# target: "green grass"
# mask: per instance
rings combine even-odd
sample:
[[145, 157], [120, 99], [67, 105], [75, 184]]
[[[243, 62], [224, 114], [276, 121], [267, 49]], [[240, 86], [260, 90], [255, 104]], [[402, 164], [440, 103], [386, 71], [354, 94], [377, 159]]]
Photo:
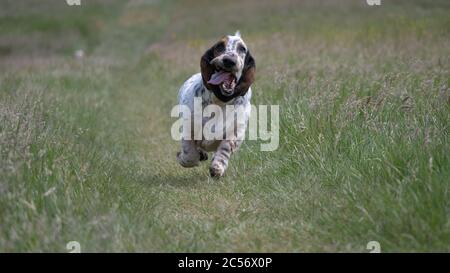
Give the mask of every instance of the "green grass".
[[[449, 137], [450, 111], [450, 4], [445, 1], [383, 1], [381, 7], [369, 7], [362, 1], [257, 1], [229, 1], [211, 6], [200, 1], [82, 1], [82, 7], [71, 7], [48, 0], [32, 7], [7, 0], [0, 13], [0, 252], [66, 252], [66, 242], [79, 241], [83, 252], [163, 251], [224, 252], [234, 251], [253, 252], [276, 251], [365, 252], [368, 241], [379, 241], [383, 252], [450, 251], [450, 146]], [[199, 70], [199, 57], [222, 34], [232, 33], [239, 28], [257, 62], [257, 79], [253, 88], [253, 104], [280, 104], [280, 146], [275, 152], [259, 152], [260, 143], [247, 141], [232, 160], [226, 176], [219, 180], [208, 178], [208, 162], [196, 169], [182, 169], [174, 159], [180, 145], [170, 137], [170, 110], [176, 103], [178, 89], [187, 77]], [[86, 51], [85, 59], [75, 59], [72, 54], [77, 48]]]

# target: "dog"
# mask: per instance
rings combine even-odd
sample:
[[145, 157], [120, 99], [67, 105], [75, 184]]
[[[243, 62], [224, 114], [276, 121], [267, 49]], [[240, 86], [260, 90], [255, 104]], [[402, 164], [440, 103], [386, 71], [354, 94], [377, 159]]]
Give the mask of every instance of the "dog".
[[[238, 150], [243, 141], [251, 110], [250, 100], [252, 95], [251, 86], [255, 80], [256, 64], [247, 46], [238, 31], [233, 35], [226, 35], [205, 52], [200, 61], [201, 72], [190, 77], [180, 88], [178, 98], [180, 104], [189, 107], [191, 118], [194, 114], [194, 98], [201, 98], [201, 104], [202, 110], [212, 105], [219, 107], [225, 114], [227, 106], [231, 105], [243, 109], [243, 115], [237, 115], [233, 113], [224, 116], [226, 122], [212, 121], [213, 117], [204, 117], [200, 120], [202, 128], [209, 122], [215, 122], [214, 126], [221, 127], [228, 135], [215, 139], [206, 139], [203, 133], [199, 140], [194, 137], [181, 139], [181, 151], [177, 153], [177, 160], [181, 166], [188, 168], [198, 166], [200, 161], [208, 160], [208, 152], [214, 152], [209, 170], [211, 177], [222, 177], [227, 169], [231, 155]], [[189, 127], [182, 130], [190, 130], [190, 135], [194, 136], [193, 128], [198, 124]]]

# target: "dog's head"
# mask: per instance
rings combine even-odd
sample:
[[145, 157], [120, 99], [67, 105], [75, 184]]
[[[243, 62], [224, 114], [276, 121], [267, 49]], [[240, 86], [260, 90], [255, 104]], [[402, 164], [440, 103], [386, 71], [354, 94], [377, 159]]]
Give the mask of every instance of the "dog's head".
[[245, 95], [255, 78], [255, 62], [246, 45], [242, 39], [239, 32], [235, 34], [224, 37], [205, 52], [201, 59], [201, 72], [204, 85], [210, 90], [221, 100], [226, 102], [236, 97]]

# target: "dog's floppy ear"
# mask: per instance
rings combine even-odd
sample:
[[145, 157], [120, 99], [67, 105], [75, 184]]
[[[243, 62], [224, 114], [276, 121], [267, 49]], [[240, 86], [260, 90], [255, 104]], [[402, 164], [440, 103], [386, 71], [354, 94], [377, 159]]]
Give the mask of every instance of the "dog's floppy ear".
[[256, 67], [255, 61], [251, 54], [250, 55], [250, 51], [248, 51], [246, 55], [243, 71], [238, 83], [236, 87], [235, 88], [235, 92], [242, 96], [246, 93], [255, 79]]
[[213, 90], [214, 86], [209, 84], [208, 82], [215, 71], [215, 69], [214, 65], [210, 64], [210, 63], [214, 57], [214, 46], [213, 46], [205, 52], [203, 56], [201, 58], [200, 64], [202, 77], [204, 86], [209, 90]]

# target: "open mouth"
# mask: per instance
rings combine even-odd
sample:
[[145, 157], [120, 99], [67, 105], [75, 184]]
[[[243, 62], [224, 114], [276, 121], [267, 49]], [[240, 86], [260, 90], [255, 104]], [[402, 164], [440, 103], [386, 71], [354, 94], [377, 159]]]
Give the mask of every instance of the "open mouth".
[[219, 70], [214, 73], [211, 77], [211, 78], [208, 82], [209, 84], [216, 85], [220, 86], [221, 90], [223, 91], [224, 95], [231, 95], [233, 92], [236, 85], [236, 79], [233, 73], [228, 71], [223, 70]]

